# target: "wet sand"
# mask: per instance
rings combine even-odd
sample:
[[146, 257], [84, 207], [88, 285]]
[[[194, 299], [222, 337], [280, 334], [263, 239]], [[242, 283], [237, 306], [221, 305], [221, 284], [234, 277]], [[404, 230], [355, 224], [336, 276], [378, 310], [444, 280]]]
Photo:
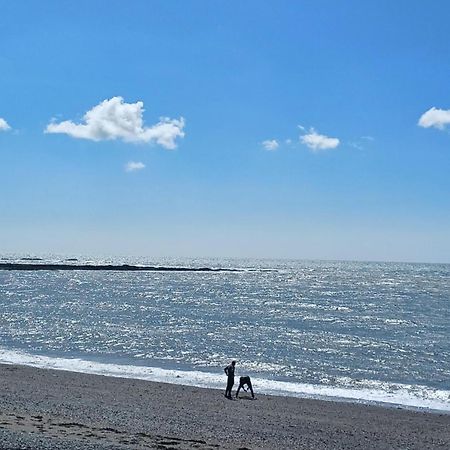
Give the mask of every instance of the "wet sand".
[[356, 404], [259, 395], [254, 401], [244, 393], [239, 400], [227, 400], [221, 391], [161, 383], [7, 365], [0, 365], [0, 448], [112, 449], [116, 448], [199, 449], [364, 449], [450, 449], [450, 415], [420, 412]]

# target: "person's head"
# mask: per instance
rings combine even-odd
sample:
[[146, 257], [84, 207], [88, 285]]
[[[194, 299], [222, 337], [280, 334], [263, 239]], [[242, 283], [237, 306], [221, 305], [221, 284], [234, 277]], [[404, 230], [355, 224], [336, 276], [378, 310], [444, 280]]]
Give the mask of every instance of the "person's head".
[[235, 366], [236, 362], [237, 361], [232, 360], [234, 361], [231, 362], [232, 366]]

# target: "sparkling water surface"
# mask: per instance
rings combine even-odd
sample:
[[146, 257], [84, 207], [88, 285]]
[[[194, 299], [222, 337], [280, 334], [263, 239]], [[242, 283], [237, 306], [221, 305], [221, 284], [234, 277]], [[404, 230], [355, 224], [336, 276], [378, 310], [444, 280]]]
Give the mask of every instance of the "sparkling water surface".
[[[203, 260], [101, 259], [79, 257], [77, 262], [145, 264], [166, 266], [242, 268], [240, 272], [128, 272], [92, 271], [0, 271], [0, 350], [56, 358], [76, 358], [87, 361], [219, 374], [232, 357], [238, 361], [238, 374], [248, 374], [259, 380], [271, 380], [274, 391], [278, 381], [335, 389], [378, 390], [386, 396], [399, 389], [414, 392], [419, 407], [421, 398], [436, 396], [450, 407], [450, 264], [428, 264], [246, 260]], [[63, 262], [63, 258], [47, 257], [36, 263]], [[2, 262], [21, 261], [19, 256], [4, 256]]]

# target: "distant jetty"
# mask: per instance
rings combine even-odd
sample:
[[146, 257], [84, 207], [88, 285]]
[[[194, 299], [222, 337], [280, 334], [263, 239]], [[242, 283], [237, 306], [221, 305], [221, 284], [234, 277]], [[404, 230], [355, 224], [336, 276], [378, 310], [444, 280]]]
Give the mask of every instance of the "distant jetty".
[[[244, 271], [243, 269], [229, 268], [218, 268], [202, 267], [198, 268], [192, 267], [151, 266], [141, 266], [125, 264], [120, 265], [76, 264], [71, 264], [33, 263], [0, 263], [0, 270], [19, 271], [105, 271], [143, 271], [166, 272], [240, 272]], [[247, 272], [249, 269], [245, 269]]]

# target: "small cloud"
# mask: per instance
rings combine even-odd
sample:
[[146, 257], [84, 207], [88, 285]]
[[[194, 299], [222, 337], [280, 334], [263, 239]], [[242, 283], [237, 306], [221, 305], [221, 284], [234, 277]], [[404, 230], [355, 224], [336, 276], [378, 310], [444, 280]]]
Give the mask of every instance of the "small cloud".
[[144, 169], [147, 166], [141, 162], [137, 162], [129, 161], [125, 166], [125, 171], [128, 172], [132, 172]]
[[348, 142], [348, 145], [354, 148], [359, 150], [363, 150], [364, 149], [363, 145], [359, 142], [351, 141], [353, 142]]
[[291, 145], [292, 143], [292, 139], [286, 139], [285, 142], [286, 145]]
[[1, 118], [0, 119], [0, 131], [7, 131], [11, 129], [11, 128], [5, 119]]
[[426, 112], [419, 118], [418, 125], [425, 128], [433, 127], [442, 130], [446, 127], [445, 126], [450, 124], [450, 110], [444, 110], [433, 107]]
[[348, 145], [359, 150], [362, 150], [368, 146], [370, 146], [371, 143], [375, 141], [375, 138], [371, 136], [362, 136], [354, 141], [348, 142]]
[[279, 145], [278, 141], [274, 139], [272, 140], [266, 140], [262, 142], [262, 145], [266, 150], [273, 151], [277, 149], [278, 149]]
[[185, 134], [183, 130], [185, 123], [184, 118], [172, 119], [163, 116], [158, 123], [152, 126], [144, 126], [143, 119], [144, 106], [142, 100], [135, 103], [126, 103], [122, 97], [118, 96], [103, 101], [84, 114], [84, 123], [76, 123], [70, 120], [57, 123], [54, 119], [46, 126], [45, 133], [63, 133], [75, 138], [97, 141], [120, 139], [127, 142], [138, 143], [155, 143], [167, 149], [173, 149], [177, 146], [176, 142], [177, 138], [183, 138]]
[[317, 133], [314, 128], [310, 128], [309, 133], [301, 136], [300, 137], [301, 142], [309, 148], [314, 151], [329, 149], [334, 149], [340, 144], [340, 140], [337, 138], [333, 138]]

